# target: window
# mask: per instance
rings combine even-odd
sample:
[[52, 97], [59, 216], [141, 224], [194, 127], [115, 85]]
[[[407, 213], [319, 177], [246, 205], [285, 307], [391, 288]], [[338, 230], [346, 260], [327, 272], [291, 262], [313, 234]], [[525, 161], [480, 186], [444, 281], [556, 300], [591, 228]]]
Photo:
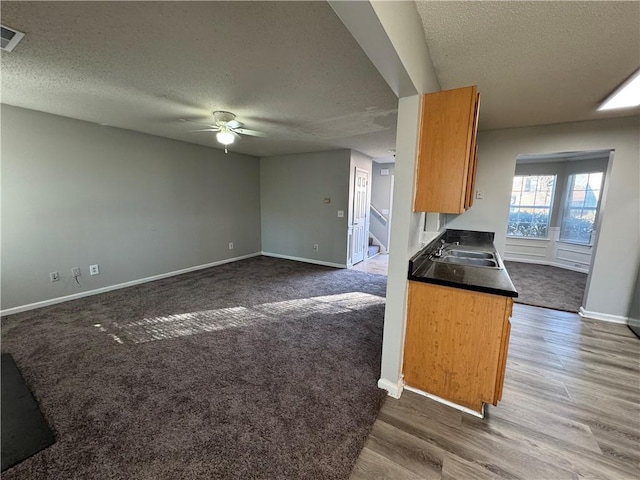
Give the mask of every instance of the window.
[[547, 238], [556, 179], [556, 175], [530, 175], [528, 176], [515, 176], [513, 182], [507, 235], [517, 237]]
[[591, 245], [592, 241], [592, 234], [600, 199], [603, 176], [603, 172], [594, 172], [592, 173], [586, 173], [576, 174], [569, 176], [566, 200], [564, 204], [564, 210], [559, 240]]

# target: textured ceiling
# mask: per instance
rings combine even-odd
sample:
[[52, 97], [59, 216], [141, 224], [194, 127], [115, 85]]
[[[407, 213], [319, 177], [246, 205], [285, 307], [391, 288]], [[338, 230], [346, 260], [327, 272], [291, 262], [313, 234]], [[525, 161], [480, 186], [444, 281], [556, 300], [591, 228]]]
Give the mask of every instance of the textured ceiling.
[[[233, 145], [231, 150], [261, 156], [349, 147], [392, 162], [387, 150], [394, 148], [397, 99], [328, 4], [324, 2], [20, 2], [2, 1], [2, 22], [28, 34], [12, 53], [1, 52], [3, 103], [220, 148], [212, 134], [188, 132], [194, 128], [179, 118], [209, 121], [211, 110], [231, 110], [248, 128], [268, 133], [268, 138], [244, 138]], [[482, 96], [480, 126], [483, 130], [516, 126], [536, 125], [637, 114], [638, 110], [596, 112], [597, 104], [640, 65], [640, 2], [486, 2], [416, 2], [440, 83], [446, 89], [478, 83]]]
[[244, 138], [231, 145], [230, 150], [259, 156], [343, 148], [352, 148], [374, 157], [390, 157], [388, 151], [395, 147], [396, 97], [327, 3], [321, 2], [2, 2], [2, 23], [27, 33], [13, 53], [2, 52], [2, 99], [3, 103], [219, 148], [213, 134], [188, 132], [199, 127], [179, 121], [180, 117], [209, 122], [211, 110], [230, 110], [250, 129], [266, 132], [267, 138]]
[[418, 1], [417, 5], [434, 65], [442, 88], [446, 89], [477, 84], [482, 95], [479, 128], [484, 130], [510, 127], [539, 125], [638, 114], [640, 109], [600, 112], [595, 111], [599, 103], [640, 66], [640, 2], [605, 1], [601, 2], [547, 1], [458, 2]]

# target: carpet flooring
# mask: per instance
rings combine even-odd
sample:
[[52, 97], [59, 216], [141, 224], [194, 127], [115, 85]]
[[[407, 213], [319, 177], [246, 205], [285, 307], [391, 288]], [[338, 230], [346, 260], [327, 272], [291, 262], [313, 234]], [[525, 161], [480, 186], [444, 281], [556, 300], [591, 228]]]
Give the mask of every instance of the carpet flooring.
[[379, 374], [386, 277], [264, 257], [254, 258], [2, 318], [2, 351], [13, 355], [58, 440], [55, 444], [3, 473], [3, 479], [347, 479], [386, 394], [375, 385]]
[[577, 313], [581, 307], [586, 286], [587, 274], [573, 271], [557, 267], [510, 261], [505, 261], [504, 264], [519, 295], [514, 301], [518, 303]]

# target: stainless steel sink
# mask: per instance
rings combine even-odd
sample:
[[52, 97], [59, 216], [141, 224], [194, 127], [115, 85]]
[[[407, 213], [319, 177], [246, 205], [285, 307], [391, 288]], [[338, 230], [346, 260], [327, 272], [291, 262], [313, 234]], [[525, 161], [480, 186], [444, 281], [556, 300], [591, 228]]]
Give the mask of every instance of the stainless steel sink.
[[486, 259], [495, 260], [495, 257], [493, 253], [485, 252], [466, 251], [460, 250], [449, 250], [445, 256], [460, 257], [471, 258]]
[[454, 264], [475, 266], [498, 269], [500, 268], [496, 261], [484, 258], [469, 258], [450, 255], [438, 258], [436, 257], [432, 259], [435, 261], [445, 263], [450, 263]]
[[460, 265], [483, 267], [484, 268], [499, 269], [503, 268], [497, 257], [493, 252], [479, 251], [471, 251], [456, 249], [445, 250], [443, 255], [439, 257], [434, 255], [431, 256], [431, 260], [435, 262], [446, 263]]

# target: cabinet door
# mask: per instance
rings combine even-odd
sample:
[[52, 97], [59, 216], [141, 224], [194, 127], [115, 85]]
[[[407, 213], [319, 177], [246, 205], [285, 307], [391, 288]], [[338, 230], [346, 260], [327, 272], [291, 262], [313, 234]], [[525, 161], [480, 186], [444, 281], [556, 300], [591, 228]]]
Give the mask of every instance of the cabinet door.
[[502, 398], [504, 382], [506, 371], [506, 366], [508, 353], [508, 349], [510, 337], [511, 325], [510, 318], [512, 314], [513, 301], [510, 297], [507, 302], [507, 307], [505, 311], [504, 325], [500, 351], [500, 358], [498, 364], [498, 371], [496, 381], [495, 393], [492, 404], [496, 405]]
[[462, 213], [465, 208], [467, 186], [474, 133], [476, 125], [478, 99], [477, 86], [473, 86], [424, 95], [422, 105], [416, 191], [414, 206], [415, 211], [448, 213]]
[[474, 147], [470, 160], [467, 182], [466, 191], [465, 209], [469, 208], [473, 205], [475, 185], [475, 178], [477, 166], [477, 143]]
[[469, 163], [466, 188], [466, 192], [465, 209], [470, 208], [473, 204], [475, 188], [475, 180], [477, 168], [477, 153], [478, 149], [477, 144], [477, 136], [478, 120], [480, 99], [480, 95], [478, 92], [476, 99], [476, 103], [474, 111], [474, 119], [472, 136], [471, 149], [469, 159]]
[[405, 340], [403, 373], [407, 385], [480, 412], [483, 404], [494, 400], [503, 331], [503, 323], [506, 307], [506, 297], [442, 286], [409, 281], [409, 310]]

